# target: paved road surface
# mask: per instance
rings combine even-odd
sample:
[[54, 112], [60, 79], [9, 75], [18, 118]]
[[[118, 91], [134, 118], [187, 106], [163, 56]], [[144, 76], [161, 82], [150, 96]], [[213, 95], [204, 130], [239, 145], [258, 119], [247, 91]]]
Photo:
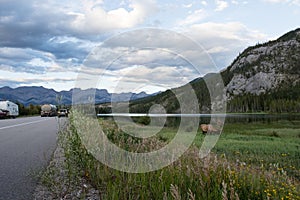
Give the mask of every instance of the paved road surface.
[[49, 118], [33, 117], [21, 118], [0, 120], [0, 197], [1, 200], [28, 200], [33, 199], [33, 194], [37, 183], [36, 174], [46, 167], [56, 146], [56, 139], [60, 124], [64, 124], [66, 121], [65, 117], [59, 119], [56, 117]]

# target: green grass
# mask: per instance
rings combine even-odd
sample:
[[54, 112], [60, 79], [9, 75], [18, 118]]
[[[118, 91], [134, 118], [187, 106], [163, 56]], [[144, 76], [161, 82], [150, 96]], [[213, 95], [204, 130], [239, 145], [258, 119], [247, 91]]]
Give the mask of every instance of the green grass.
[[[102, 199], [220, 199], [300, 199], [300, 179], [299, 175], [300, 167], [299, 158], [300, 134], [300, 122], [281, 121], [274, 123], [240, 123], [226, 124], [222, 134], [212, 153], [206, 158], [201, 160], [198, 155], [204, 136], [199, 132], [194, 140], [194, 144], [179, 160], [164, 168], [153, 172], [133, 174], [119, 171], [110, 168], [96, 160], [85, 148], [81, 143], [71, 118], [71, 133], [69, 137], [69, 145], [65, 145], [71, 148], [69, 158], [74, 160], [85, 171], [85, 175], [101, 193]], [[135, 152], [146, 152], [156, 150], [167, 144], [175, 136], [177, 129], [164, 128], [155, 136], [145, 139], [137, 139], [121, 131], [111, 120], [100, 120], [101, 126], [110, 140], [124, 149]], [[84, 128], [88, 122], [83, 119], [81, 124]], [[187, 131], [186, 136], [190, 136]]]
[[279, 122], [267, 123], [250, 123], [226, 124], [224, 127], [224, 131], [219, 140], [214, 150], [217, 154], [225, 154], [227, 158], [233, 161], [239, 159], [240, 161], [250, 165], [261, 166], [268, 169], [275, 165], [282, 169], [286, 170], [290, 175], [300, 180], [300, 122], [296, 121], [292, 122], [288, 121], [277, 121]]
[[[265, 123], [258, 122], [252, 123], [237, 123], [225, 124], [223, 128], [223, 133], [212, 151], [218, 155], [225, 155], [227, 159], [234, 162], [238, 160], [243, 163], [258, 167], [264, 166], [262, 167], [269, 169], [274, 165], [279, 166], [278, 168], [286, 170], [290, 175], [300, 180], [300, 121], [277, 121], [279, 122]], [[173, 138], [176, 133], [176, 130], [166, 129], [159, 133], [159, 137], [169, 141]], [[203, 141], [204, 136], [200, 132], [195, 139], [194, 144], [198, 147], [200, 147]]]

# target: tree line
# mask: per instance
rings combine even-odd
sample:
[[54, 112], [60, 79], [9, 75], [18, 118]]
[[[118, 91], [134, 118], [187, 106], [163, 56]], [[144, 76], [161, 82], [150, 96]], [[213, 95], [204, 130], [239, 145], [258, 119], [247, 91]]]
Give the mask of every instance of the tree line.
[[19, 109], [19, 115], [22, 116], [35, 115], [39, 115], [41, 111], [41, 107], [40, 105], [36, 105], [30, 104], [29, 106], [25, 106], [21, 103], [19, 102], [15, 103], [18, 105]]
[[245, 94], [236, 96], [228, 102], [227, 111], [230, 112], [256, 112], [279, 113], [300, 113], [300, 82], [291, 87], [287, 85], [280, 88], [274, 91], [270, 91], [263, 94], [258, 95], [252, 94]]

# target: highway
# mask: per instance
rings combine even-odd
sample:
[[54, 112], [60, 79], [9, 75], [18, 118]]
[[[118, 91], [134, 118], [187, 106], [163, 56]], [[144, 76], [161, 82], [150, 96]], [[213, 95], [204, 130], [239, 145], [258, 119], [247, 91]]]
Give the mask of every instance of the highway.
[[37, 176], [48, 164], [52, 154], [55, 149], [56, 145], [57, 134], [60, 127], [64, 126], [66, 122], [66, 118], [61, 118], [53, 117], [49, 118], [35, 117], [26, 117], [28, 118], [5, 119], [0, 120], [0, 157], [1, 161], [0, 166], [0, 200], [28, 200], [33, 199], [33, 194], [38, 181]]

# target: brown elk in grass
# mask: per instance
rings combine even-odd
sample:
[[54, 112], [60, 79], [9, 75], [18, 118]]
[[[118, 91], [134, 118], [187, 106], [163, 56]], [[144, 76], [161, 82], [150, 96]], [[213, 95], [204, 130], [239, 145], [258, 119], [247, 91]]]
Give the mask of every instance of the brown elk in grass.
[[217, 133], [218, 131], [218, 129], [214, 128], [213, 125], [209, 124], [201, 124], [200, 127], [201, 129], [203, 134], [212, 133]]

